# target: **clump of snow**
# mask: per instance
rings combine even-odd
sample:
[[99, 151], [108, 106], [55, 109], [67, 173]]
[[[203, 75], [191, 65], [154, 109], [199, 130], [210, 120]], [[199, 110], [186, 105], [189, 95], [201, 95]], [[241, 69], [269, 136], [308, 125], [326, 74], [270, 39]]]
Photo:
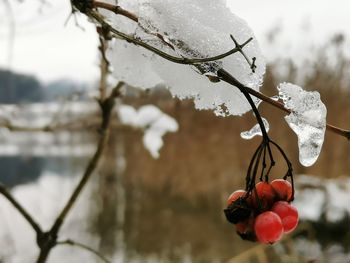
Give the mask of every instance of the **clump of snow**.
[[174, 119], [161, 111], [156, 107], [152, 105], [146, 105], [141, 107], [137, 110], [131, 106], [127, 105], [120, 105], [117, 109], [118, 114], [120, 121], [124, 124], [139, 128], [144, 130], [143, 143], [146, 149], [149, 151], [153, 158], [159, 158], [159, 151], [163, 145], [162, 137], [168, 132], [176, 132], [178, 129], [178, 124], [175, 119]]
[[[240, 137], [241, 135], [241, 138], [248, 140], [253, 138], [254, 137], [258, 135], [262, 136], [262, 132], [259, 124], [256, 124], [248, 131], [241, 132]], [[263, 122], [266, 132], [270, 131], [269, 130], [269, 125], [268, 121], [264, 118], [262, 118]]]
[[[218, 69], [223, 68], [244, 84], [258, 90], [261, 84], [265, 70], [265, 63], [258, 44], [252, 31], [244, 20], [231, 13], [224, 0], [213, 1], [205, 0], [134, 0], [132, 5], [124, 1], [117, 3], [123, 8], [135, 10], [139, 17], [139, 22], [137, 27], [133, 24], [119, 23], [115, 22], [113, 13], [108, 16], [114, 26], [122, 31], [134, 34], [138, 38], [161, 50], [177, 57], [196, 58], [204, 58], [219, 55], [232, 49], [234, 44], [230, 37], [231, 33], [240, 44], [252, 37], [255, 38], [244, 47], [244, 52], [251, 59], [256, 56], [256, 73], [252, 72], [250, 66], [240, 52], [218, 61], [192, 66], [175, 64], [153, 54], [143, 48], [116, 40], [109, 54], [114, 70], [114, 77], [135, 86], [148, 88], [160, 83], [166, 84], [173, 95], [181, 99], [188, 98], [193, 98], [197, 109], [212, 109], [218, 115], [224, 116], [231, 115], [240, 115], [250, 110], [249, 105], [239, 90], [223, 82], [212, 83], [203, 75], [215, 75]], [[156, 36], [162, 35], [165, 42]], [[168, 44], [174, 47], [173, 51]], [[138, 3], [138, 9], [134, 6]]]
[[296, 184], [295, 183], [296, 188], [295, 199], [293, 203], [298, 209], [300, 218], [316, 222], [324, 216], [324, 219], [328, 222], [339, 222], [350, 215], [350, 209], [348, 204], [350, 203], [350, 179], [346, 177], [334, 179], [322, 179], [311, 176], [302, 175], [298, 175], [295, 180]]
[[122, 40], [116, 39], [113, 46], [111, 48], [108, 53], [114, 67], [113, 76], [117, 79], [126, 82], [130, 85], [138, 88], [145, 89], [151, 88], [163, 82], [162, 80], [154, 70], [149, 64], [153, 57], [151, 53], [147, 50], [143, 50], [143, 55], [140, 54], [140, 48], [134, 45], [127, 43]]
[[302, 191], [297, 190], [295, 194], [295, 199], [293, 203], [297, 208], [298, 210], [299, 215], [303, 220], [318, 221], [320, 218], [322, 214], [324, 205], [326, 200], [326, 194], [323, 188], [309, 188], [309, 189]]
[[310, 166], [315, 163], [320, 153], [323, 144], [326, 127], [326, 120], [327, 110], [320, 98], [320, 94], [315, 91], [311, 92], [305, 91], [299, 86], [289, 83], [283, 83], [278, 86], [279, 96], [282, 100], [286, 108], [292, 110], [291, 114], [285, 117], [285, 119], [290, 127], [298, 136], [299, 158], [300, 163], [305, 166]]

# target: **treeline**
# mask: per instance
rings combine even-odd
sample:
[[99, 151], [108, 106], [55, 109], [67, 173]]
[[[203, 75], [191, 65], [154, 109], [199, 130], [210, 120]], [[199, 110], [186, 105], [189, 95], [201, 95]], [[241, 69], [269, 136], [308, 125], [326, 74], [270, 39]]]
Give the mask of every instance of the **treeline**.
[[17, 73], [7, 70], [0, 69], [0, 103], [3, 104], [26, 103], [34, 102], [53, 101], [60, 97], [69, 97], [73, 95], [83, 96], [87, 89], [89, 89], [88, 85], [67, 80], [60, 80], [45, 84], [39, 81], [35, 76]]

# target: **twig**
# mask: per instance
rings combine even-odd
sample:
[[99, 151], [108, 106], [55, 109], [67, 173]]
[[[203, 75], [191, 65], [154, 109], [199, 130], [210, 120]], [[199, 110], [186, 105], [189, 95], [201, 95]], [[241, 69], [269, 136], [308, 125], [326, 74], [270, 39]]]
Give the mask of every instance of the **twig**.
[[77, 247], [84, 250], [88, 251], [92, 253], [98, 257], [104, 262], [107, 263], [111, 263], [111, 261], [106, 258], [102, 255], [96, 250], [84, 244], [74, 241], [70, 239], [63, 241], [59, 241], [55, 244], [58, 245], [68, 245]]
[[[40, 248], [40, 253], [37, 260], [37, 263], [45, 263], [53, 247], [57, 246], [57, 239], [59, 231], [69, 213], [96, 168], [101, 157], [109, 137], [110, 120], [115, 103], [115, 99], [120, 95], [120, 90], [125, 83], [120, 82], [112, 91], [108, 98], [104, 98], [103, 86], [100, 90], [100, 98], [97, 100], [100, 106], [102, 118], [99, 131], [100, 135], [97, 148], [94, 155], [89, 162], [83, 175], [78, 184], [75, 188], [69, 199], [59, 214], [49, 231], [40, 236], [38, 240], [38, 244]], [[101, 75], [100, 78], [103, 79], [108, 72], [102, 66], [100, 70]], [[104, 60], [102, 53], [101, 60]], [[104, 49], [99, 50], [103, 53]]]
[[106, 41], [106, 35], [109, 32], [105, 32], [103, 29], [101, 30], [98, 29], [100, 46], [99, 45], [99, 50], [101, 55], [101, 59], [100, 70], [101, 74], [99, 87], [100, 93], [100, 99], [103, 100], [106, 98], [107, 82], [107, 77], [109, 70], [109, 62], [107, 58], [105, 53], [108, 48], [108, 41]]
[[[87, 10], [86, 14], [93, 18], [105, 28], [112, 33], [112, 36], [121, 38], [136, 45], [141, 46], [150, 51], [172, 62], [180, 64], [184, 64], [193, 65], [222, 59], [237, 52], [239, 52], [243, 54], [249, 63], [252, 70], [255, 70], [255, 58], [251, 63], [241, 50], [253, 39], [251, 38], [244, 42], [243, 44], [239, 45], [235, 39], [231, 37], [235, 44], [235, 48], [227, 52], [217, 56], [206, 58], [181, 58], [173, 56], [145, 43], [141, 40], [135, 38], [119, 31], [114, 28], [104, 20], [102, 16], [96, 12], [91, 10]], [[267, 96], [249, 87], [245, 87], [248, 93], [266, 102], [275, 107], [288, 113], [292, 113], [290, 110], [285, 108], [283, 104], [270, 98]], [[350, 140], [350, 130], [343, 129], [330, 124], [326, 124], [327, 130], [342, 136]]]
[[256, 58], [254, 57], [252, 58], [252, 62], [245, 53], [244, 51], [243, 53], [243, 47], [245, 46], [240, 45], [234, 37], [235, 36], [231, 35], [230, 36], [234, 43], [236, 48], [238, 48], [240, 53], [241, 53], [249, 65], [253, 73], [255, 73], [256, 66], [255, 64]]
[[[284, 104], [278, 101], [276, 101], [262, 93], [260, 93], [260, 92], [248, 87], [245, 87], [245, 88], [249, 93], [250, 94], [275, 107], [289, 114], [292, 112], [292, 111], [284, 107]], [[327, 130], [334, 133], [342, 136], [349, 140], [350, 140], [350, 130], [343, 129], [327, 123], [326, 126]]]
[[76, 128], [85, 127], [84, 123], [88, 120], [85, 116], [85, 118], [81, 118], [70, 121], [65, 123], [49, 124], [41, 126], [34, 127], [30, 126], [26, 126], [14, 124], [9, 120], [5, 119], [0, 121], [0, 127], [8, 129], [9, 131], [16, 132], [52, 132], [67, 129], [72, 129]]
[[[141, 46], [150, 51], [172, 62], [179, 64], [193, 65], [222, 59], [235, 53], [239, 52], [239, 48], [236, 47], [222, 54], [216, 56], [205, 58], [186, 58], [173, 56], [138, 39], [137, 39], [114, 28], [108, 23], [104, 19], [100, 14], [92, 10], [88, 10], [86, 14], [90, 17], [96, 20], [102, 27], [111, 32], [112, 37], [116, 37], [121, 38], [136, 45]], [[253, 40], [250, 38], [239, 46], [243, 47], [245, 46]]]
[[38, 236], [42, 234], [43, 234], [43, 232], [38, 224], [32, 217], [24, 208], [24, 207], [17, 202], [17, 201], [6, 188], [3, 184], [0, 183], [0, 193], [11, 203], [26, 220], [32, 227]]
[[111, 11], [116, 14], [124, 16], [136, 22], [138, 22], [138, 17], [134, 14], [128, 11], [117, 5], [115, 5], [103, 2], [97, 1], [92, 1], [92, 3], [91, 5], [96, 8], [102, 8]]

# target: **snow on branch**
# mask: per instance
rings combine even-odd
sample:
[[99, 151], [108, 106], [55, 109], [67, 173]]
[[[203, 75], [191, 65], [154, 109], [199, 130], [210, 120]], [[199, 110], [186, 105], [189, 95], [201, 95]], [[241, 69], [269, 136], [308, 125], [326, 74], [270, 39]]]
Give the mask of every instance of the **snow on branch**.
[[220, 68], [224, 68], [235, 76], [245, 85], [259, 90], [265, 71], [265, 63], [258, 44], [252, 31], [244, 20], [231, 13], [224, 1], [182, 0], [177, 1], [165, 0], [150, 0], [128, 1], [122, 0], [117, 3], [125, 9], [136, 14], [138, 23], [126, 17], [118, 16], [111, 12], [103, 12], [113, 27], [133, 35], [137, 39], [175, 57], [197, 59], [211, 58], [235, 48], [236, 52], [230, 56], [203, 63], [196, 63], [191, 66], [186, 66], [170, 63], [152, 52], [141, 47], [116, 39], [109, 53], [110, 60], [114, 69], [113, 76], [134, 86], [149, 88], [161, 83], [169, 87], [171, 93], [180, 99], [193, 98], [197, 109], [212, 109], [218, 115], [240, 115], [250, 110], [249, 105], [239, 90], [234, 89], [228, 84], [223, 82], [212, 83], [202, 75], [215, 78], [217, 72]]

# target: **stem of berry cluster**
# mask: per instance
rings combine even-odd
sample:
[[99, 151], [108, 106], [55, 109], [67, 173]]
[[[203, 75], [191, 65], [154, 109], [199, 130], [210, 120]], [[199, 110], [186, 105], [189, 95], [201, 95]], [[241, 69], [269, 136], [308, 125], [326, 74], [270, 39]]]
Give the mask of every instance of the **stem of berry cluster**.
[[[292, 165], [287, 156], [281, 147], [276, 143], [270, 139], [268, 135], [264, 124], [261, 116], [246, 87], [229, 73], [225, 69], [220, 69], [217, 73], [218, 77], [222, 80], [238, 88], [244, 95], [251, 107], [254, 113], [261, 130], [263, 139], [261, 143], [253, 155], [247, 171], [246, 182], [246, 186], [247, 194], [255, 189], [255, 183], [259, 168], [259, 166], [262, 156], [262, 167], [261, 172], [260, 181], [269, 181], [268, 177], [272, 168], [275, 164], [271, 148], [271, 144], [277, 148], [277, 149], [283, 157], [287, 165], [288, 169], [284, 179], [291, 178], [292, 190], [292, 200], [294, 197], [294, 183], [292, 171]], [[266, 162], [266, 158], [267, 154], [270, 160], [270, 165], [265, 175], [264, 176], [264, 172], [267, 166]]]

